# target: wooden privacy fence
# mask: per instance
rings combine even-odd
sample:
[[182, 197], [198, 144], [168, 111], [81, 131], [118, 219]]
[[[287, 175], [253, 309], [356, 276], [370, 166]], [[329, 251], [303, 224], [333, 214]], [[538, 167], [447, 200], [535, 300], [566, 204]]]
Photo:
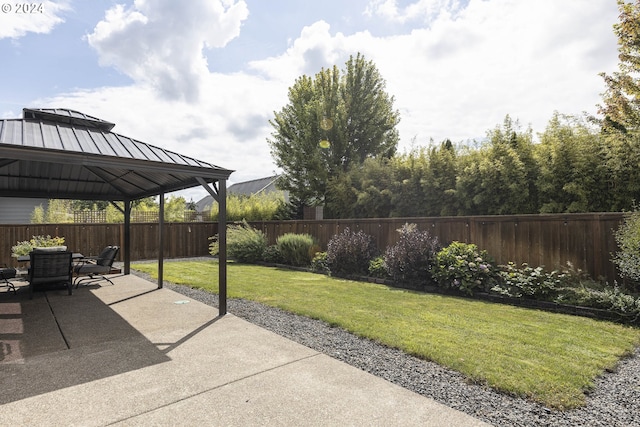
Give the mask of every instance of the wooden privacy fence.
[[[602, 277], [611, 282], [617, 279], [615, 267], [611, 261], [612, 255], [618, 249], [613, 235], [623, 217], [623, 213], [580, 214], [495, 216], [330, 220], [270, 221], [249, 222], [252, 226], [265, 232], [271, 245], [275, 242], [277, 237], [286, 233], [309, 233], [317, 239], [324, 250], [332, 236], [343, 231], [347, 227], [354, 231], [361, 230], [373, 237], [381, 251], [397, 241], [399, 228], [406, 223], [415, 223], [421, 230], [427, 230], [445, 245], [455, 240], [468, 243], [474, 243], [486, 250], [502, 265], [512, 260], [518, 264], [525, 262], [532, 266], [543, 266], [552, 269], [564, 266], [569, 262], [596, 278]], [[0, 225], [0, 264], [7, 263], [15, 266], [15, 259], [11, 258], [11, 246], [37, 235], [62, 236], [71, 250], [88, 255], [96, 255], [106, 245], [118, 244], [123, 246], [123, 224], [26, 224], [22, 225]], [[209, 237], [217, 234], [217, 223], [207, 222], [189, 223], [166, 223], [164, 254], [166, 258], [176, 258], [208, 255]], [[158, 223], [132, 223], [131, 228], [131, 261], [158, 258]]]
[[476, 244], [480, 249], [484, 249], [501, 265], [510, 261], [520, 264], [525, 262], [534, 267], [543, 266], [549, 269], [565, 267], [569, 261], [574, 267], [587, 272], [594, 278], [604, 278], [611, 283], [618, 279], [615, 266], [611, 261], [612, 256], [617, 250], [614, 234], [625, 214], [621, 213], [592, 213], [580, 214], [452, 217], [363, 219], [338, 220], [278, 221], [249, 222], [250, 224], [266, 233], [270, 244], [275, 243], [276, 237], [286, 233], [307, 233], [317, 238], [321, 247], [325, 249], [332, 236], [348, 228], [353, 231], [362, 231], [374, 237], [380, 251], [397, 242], [399, 234], [397, 230], [407, 223], [415, 223], [420, 230], [427, 230], [444, 245], [457, 241]]
[[[4, 263], [16, 266], [15, 258], [11, 258], [11, 247], [19, 241], [28, 240], [37, 235], [61, 236], [65, 238], [65, 244], [70, 250], [87, 255], [97, 255], [106, 245], [116, 245], [123, 246], [124, 224], [73, 224], [46, 224], [0, 225], [0, 266]], [[192, 257], [208, 255], [209, 237], [217, 233], [217, 223], [207, 222], [195, 223], [165, 223], [165, 237], [164, 258]], [[158, 240], [159, 232], [157, 223], [132, 223], [131, 228], [131, 257], [132, 261], [158, 258]], [[118, 256], [118, 261], [122, 260], [122, 250]]]

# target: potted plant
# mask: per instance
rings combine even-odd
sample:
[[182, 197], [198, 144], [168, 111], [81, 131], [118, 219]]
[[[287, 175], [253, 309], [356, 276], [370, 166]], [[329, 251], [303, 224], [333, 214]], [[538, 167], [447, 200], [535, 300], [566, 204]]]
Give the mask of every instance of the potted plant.
[[68, 248], [64, 245], [65, 241], [65, 237], [52, 237], [49, 235], [45, 236], [39, 235], [41, 236], [34, 236], [28, 241], [20, 241], [11, 248], [12, 252], [12, 257], [17, 258], [21, 256], [25, 256], [32, 252], [34, 248], [50, 248], [50, 250], [58, 250], [63, 251]]

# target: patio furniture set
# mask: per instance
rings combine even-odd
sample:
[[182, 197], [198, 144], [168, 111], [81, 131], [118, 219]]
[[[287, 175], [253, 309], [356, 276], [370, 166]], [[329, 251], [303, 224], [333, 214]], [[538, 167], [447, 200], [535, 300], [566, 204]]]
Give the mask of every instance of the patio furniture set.
[[106, 246], [98, 256], [86, 257], [79, 253], [67, 251], [66, 247], [36, 248], [28, 255], [18, 257], [19, 262], [28, 263], [26, 271], [21, 272], [14, 268], [6, 266], [0, 269], [0, 286], [8, 287], [7, 291], [17, 293], [14, 281], [19, 280], [27, 281], [29, 285], [29, 298], [32, 299], [34, 290], [44, 290], [54, 287], [58, 288], [62, 286], [68, 290], [68, 294], [71, 295], [73, 286], [78, 288], [80, 284], [87, 285], [102, 281], [113, 283], [106, 275], [113, 273], [113, 264], [119, 251], [119, 246]]

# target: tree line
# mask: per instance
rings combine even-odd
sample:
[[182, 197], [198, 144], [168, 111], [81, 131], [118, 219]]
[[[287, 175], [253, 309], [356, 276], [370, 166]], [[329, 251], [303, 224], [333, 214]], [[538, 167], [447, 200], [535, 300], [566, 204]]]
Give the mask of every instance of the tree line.
[[[35, 207], [31, 214], [30, 222], [35, 224], [54, 223], [74, 223], [74, 212], [88, 211], [105, 213], [104, 221], [108, 223], [124, 223], [124, 206], [119, 202], [76, 200], [50, 199], [45, 206], [41, 205]], [[195, 212], [195, 205], [194, 201], [186, 202], [185, 197], [172, 195], [165, 198], [164, 219], [169, 222], [185, 222], [185, 212]], [[141, 199], [132, 202], [132, 214], [159, 212], [159, 203], [153, 196]]]
[[626, 143], [615, 143], [585, 119], [561, 115], [557, 112], [549, 122], [545, 131], [539, 135], [539, 142], [534, 143], [532, 129], [521, 129], [517, 122], [506, 116], [503, 124], [488, 132], [486, 141], [478, 145], [455, 145], [449, 140], [388, 158], [380, 157], [366, 159], [363, 163], [328, 180], [325, 213], [336, 218], [395, 217], [595, 212], [630, 210], [640, 195], [640, 144], [637, 138], [625, 139]]
[[633, 209], [640, 196], [640, 33], [640, 0], [633, 2], [618, 0], [619, 22], [613, 28], [618, 39], [619, 69], [610, 75], [601, 73], [606, 87], [597, 116], [568, 116], [556, 112], [535, 142], [532, 128], [522, 129], [517, 120], [507, 116], [502, 124], [487, 132], [486, 138], [469, 144], [453, 143], [448, 140], [415, 148], [405, 153], [397, 154], [399, 112], [393, 108], [394, 98], [385, 92], [385, 83], [374, 64], [359, 54], [346, 62], [344, 71], [335, 67], [321, 70], [314, 78], [301, 76], [289, 90], [289, 102], [270, 122], [274, 131], [267, 141], [276, 164], [282, 171], [279, 186], [290, 193], [292, 216], [299, 215], [304, 205], [325, 205], [325, 216], [336, 218], [517, 214], [624, 211]]

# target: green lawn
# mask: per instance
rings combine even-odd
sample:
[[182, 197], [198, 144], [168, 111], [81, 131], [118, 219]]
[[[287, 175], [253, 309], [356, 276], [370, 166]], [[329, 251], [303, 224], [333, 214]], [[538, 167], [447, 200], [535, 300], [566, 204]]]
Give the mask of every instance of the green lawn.
[[[640, 342], [640, 329], [612, 323], [455, 297], [421, 293], [372, 284], [338, 279], [316, 274], [258, 266], [231, 263], [228, 267], [228, 297], [248, 299], [327, 322], [362, 336], [461, 372], [474, 381], [487, 384], [503, 392], [526, 397], [557, 409], [575, 408], [585, 403], [585, 391], [592, 388], [596, 377], [607, 369], [612, 369], [620, 358], [631, 353]], [[218, 264], [214, 261], [170, 261], [164, 263], [164, 280], [217, 293]], [[156, 275], [158, 266], [154, 264], [133, 264], [134, 269]]]

